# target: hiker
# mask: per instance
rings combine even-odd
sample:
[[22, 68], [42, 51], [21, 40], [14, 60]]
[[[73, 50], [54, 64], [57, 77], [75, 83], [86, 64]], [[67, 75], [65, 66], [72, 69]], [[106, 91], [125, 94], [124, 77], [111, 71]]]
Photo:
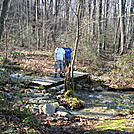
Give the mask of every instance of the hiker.
[[58, 69], [60, 69], [60, 77], [64, 78], [64, 61], [65, 55], [65, 51], [61, 46], [63, 45], [60, 43], [58, 44], [57, 45], [57, 46], [55, 50], [55, 58], [54, 56], [55, 60], [54, 69], [55, 67], [54, 78], [56, 78], [57, 77]]
[[65, 51], [65, 58], [64, 69], [65, 71], [67, 67], [68, 68], [71, 62], [71, 56], [72, 50], [69, 46], [68, 42], [66, 42], [66, 47], [62, 47]]

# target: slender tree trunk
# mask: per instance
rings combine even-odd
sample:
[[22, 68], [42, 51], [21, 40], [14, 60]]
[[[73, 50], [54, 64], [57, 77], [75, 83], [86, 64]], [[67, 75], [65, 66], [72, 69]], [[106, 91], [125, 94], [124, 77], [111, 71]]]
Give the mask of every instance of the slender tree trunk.
[[132, 0], [132, 4], [130, 12], [131, 19], [130, 24], [130, 28], [131, 26], [130, 32], [131, 38], [129, 42], [130, 42], [128, 45], [129, 50], [130, 49], [134, 48], [134, 33], [133, 35], [134, 31], [134, 25], [133, 27], [134, 21], [134, 17], [133, 13], [134, 15], [134, 10], [133, 6], [134, 4], [134, 0]]
[[68, 69], [68, 71], [66, 75], [64, 83], [65, 89], [65, 91], [69, 90], [72, 85], [72, 87], [73, 91], [74, 89], [74, 85], [73, 70], [74, 66], [77, 52], [79, 41], [79, 39], [80, 35], [79, 37], [80, 30], [79, 32], [80, 24], [80, 9], [81, 5], [79, 4], [77, 8], [76, 19], [77, 17], [77, 28], [76, 35], [75, 44], [74, 51], [71, 63], [71, 65]]
[[4, 0], [3, 3], [1, 14], [0, 19], [0, 40], [2, 35], [4, 28], [4, 23], [7, 12], [8, 8], [8, 4], [10, 0]]
[[118, 42], [120, 36], [119, 35], [119, 18], [115, 21], [117, 22], [114, 22], [115, 31], [114, 34], [114, 42], [113, 40], [114, 48], [114, 53], [119, 53], [119, 48], [121, 48], [117, 46], [120, 46], [118, 44], [119, 40]]
[[65, 0], [65, 24], [68, 25], [69, 23], [69, 13], [71, 2], [71, 0]]
[[92, 22], [92, 36], [94, 36], [96, 32], [95, 26], [96, 24], [94, 22], [96, 18], [96, 0], [94, 0], [93, 6], [94, 4], [93, 8], [92, 17], [93, 24]]
[[[92, 1], [90, 0], [88, 2], [88, 35], [90, 35], [92, 30], [92, 27], [90, 25], [92, 17], [91, 15], [92, 9], [91, 11], [92, 5], [91, 7]], [[88, 40], [91, 42], [91, 36], [88, 36], [87, 39]]]
[[129, 49], [131, 48], [129, 48], [130, 46], [130, 41], [132, 37], [131, 32], [131, 17], [132, 19], [131, 15], [132, 11], [131, 13], [132, 4], [132, 0], [130, 0], [129, 3], [130, 8], [128, 8], [128, 16], [126, 28], [126, 48]]
[[123, 13], [124, 8], [123, 4], [123, 0], [119, 0], [119, 10], [120, 24], [120, 36], [121, 34], [120, 41], [120, 54], [123, 54], [125, 51], [125, 31], [124, 18], [124, 11]]
[[[104, 34], [104, 40], [102, 45], [102, 49], [105, 50], [106, 49], [106, 45], [107, 39], [106, 41], [107, 37], [107, 32], [108, 18], [108, 14], [109, 4], [108, 0], [105, 1], [106, 5], [105, 3], [106, 9], [105, 7], [105, 12], [104, 17], [105, 15], [105, 21], [103, 25], [104, 27], [103, 26]], [[108, 45], [108, 44], [107, 43], [107, 45]]]
[[102, 47], [102, 41], [101, 43], [102, 38], [101, 31], [102, 33], [102, 28], [100, 27], [102, 27], [101, 23], [102, 15], [102, 0], [99, 0], [99, 10], [98, 17], [99, 15], [98, 20], [98, 51], [97, 49], [98, 53], [99, 54], [100, 54]]
[[35, 7], [36, 17], [36, 44], [38, 50], [39, 48], [39, 35], [38, 22], [38, 0], [35, 0], [35, 5], [36, 9]]
[[85, 0], [81, 0], [81, 8], [80, 19], [82, 19], [84, 17], [85, 13]]

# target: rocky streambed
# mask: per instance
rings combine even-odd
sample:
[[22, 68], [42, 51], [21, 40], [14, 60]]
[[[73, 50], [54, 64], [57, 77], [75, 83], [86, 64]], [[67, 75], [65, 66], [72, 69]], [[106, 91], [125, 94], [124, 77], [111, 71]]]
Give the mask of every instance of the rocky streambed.
[[[25, 88], [22, 85], [21, 89], [20, 86], [16, 85], [7, 89], [11, 89], [10, 90], [0, 91], [0, 94], [2, 94], [8, 98], [6, 99], [8, 99], [13, 102], [13, 108], [18, 107], [21, 109], [25, 109], [26, 108], [36, 115], [40, 116], [41, 114], [40, 123], [43, 128], [42, 133], [51, 134], [58, 132], [57, 133], [57, 134], [61, 133], [76, 133], [83, 134], [90, 129], [99, 123], [97, 122], [104, 119], [109, 119], [115, 115], [120, 114], [124, 115], [129, 113], [133, 111], [134, 105], [134, 99], [133, 92], [113, 92], [109, 91], [101, 86], [100, 85], [95, 88], [90, 88], [84, 87], [79, 84], [76, 85], [77, 90], [73, 91], [76, 96], [76, 97], [85, 102], [85, 106], [83, 108], [70, 110], [65, 108], [64, 106], [60, 106], [58, 101], [57, 98], [58, 95], [62, 95], [64, 92], [64, 85], [62, 85], [48, 89], [42, 89], [41, 87], [33, 86]], [[0, 127], [4, 127], [4, 124], [3, 126]]]
[[[71, 118], [72, 116], [76, 115], [93, 118], [99, 119], [103, 119], [108, 118], [114, 116], [118, 114], [127, 114], [134, 111], [134, 99], [133, 92], [115, 92], [109, 91], [104, 87], [99, 85], [94, 88], [92, 87], [91, 89], [90, 85], [85, 84], [85, 80], [82, 80], [76, 83], [75, 84], [76, 89], [74, 92], [77, 98], [85, 102], [85, 106], [83, 108], [79, 109], [75, 109], [71, 110], [67, 109], [59, 104], [57, 98], [58, 95], [62, 95], [64, 92], [64, 85], [61, 85], [47, 89], [42, 88], [42, 86], [31, 86], [26, 88], [26, 86], [25, 85], [20, 88], [21, 87], [16, 86], [10, 87], [12, 89], [11, 92], [6, 93], [8, 92], [1, 91], [1, 93], [6, 94], [8, 98], [13, 99], [11, 98], [15, 99], [15, 104], [12, 106], [15, 107], [20, 106], [28, 108], [34, 113], [42, 114], [47, 115], [51, 115], [56, 114], [60, 116], [67, 116]], [[22, 95], [20, 100], [18, 96], [16, 100], [13, 93], [14, 92], [16, 92]], [[20, 78], [27, 79], [23, 75], [23, 77], [17, 74], [11, 76], [20, 79]]]
[[82, 116], [91, 117], [99, 119], [105, 119], [114, 116], [118, 114], [128, 114], [134, 106], [134, 97], [133, 92], [114, 92], [108, 91], [102, 88], [102, 91], [100, 92], [96, 91], [92, 92], [90, 92], [87, 90], [82, 90], [76, 93], [78, 97], [84, 101], [85, 101], [85, 105], [86, 104], [84, 108], [76, 111], [74, 113]]
[[[81, 116], [90, 118], [101, 119], [105, 119], [114, 116], [118, 114], [128, 114], [134, 106], [134, 99], [133, 92], [113, 92], [105, 90], [103, 87], [99, 86], [95, 88], [89, 88], [91, 89], [85, 88], [81, 88], [77, 90], [74, 91], [76, 97], [84, 101], [85, 102], [85, 106], [83, 108], [70, 110], [65, 108], [64, 106], [60, 106], [57, 100], [56, 96], [60, 94], [63, 94], [64, 90], [64, 85], [59, 85], [61, 86], [54, 87], [50, 89], [46, 90], [45, 89], [41, 90], [34, 88], [22, 89], [18, 91], [21, 95], [22, 97], [20, 100], [18, 96], [18, 98], [14, 101], [16, 102], [13, 106], [13, 107], [17, 107], [17, 106], [29, 108], [33, 113], [36, 113], [44, 115], [55, 115], [72, 118], [74, 116]], [[6, 93], [9, 98], [15, 97], [13, 97], [13, 93]]]

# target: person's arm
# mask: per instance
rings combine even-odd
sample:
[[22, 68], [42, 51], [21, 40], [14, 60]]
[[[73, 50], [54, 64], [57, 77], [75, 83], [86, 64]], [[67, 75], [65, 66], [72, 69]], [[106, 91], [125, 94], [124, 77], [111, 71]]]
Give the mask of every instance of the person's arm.
[[63, 48], [63, 54], [64, 52], [63, 59], [65, 62], [65, 50]]
[[72, 58], [72, 52], [73, 52], [71, 48], [70, 49], [70, 61]]
[[63, 60], [65, 61], [65, 53], [63, 56]]
[[54, 60], [56, 61], [57, 52], [57, 48], [55, 49]]
[[54, 56], [54, 61], [56, 61], [56, 54], [58, 53], [55, 53]]
[[70, 47], [70, 53], [72, 53], [72, 49]]

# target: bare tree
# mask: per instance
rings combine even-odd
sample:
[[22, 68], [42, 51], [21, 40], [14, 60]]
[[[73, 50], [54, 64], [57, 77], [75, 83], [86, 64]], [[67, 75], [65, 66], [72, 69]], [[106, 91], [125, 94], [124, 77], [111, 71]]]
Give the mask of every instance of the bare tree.
[[127, 13], [128, 15], [127, 19], [128, 17], [126, 24], [126, 48], [129, 49], [131, 48], [131, 44], [132, 36], [134, 34], [130, 34], [133, 33], [131, 29], [132, 29], [133, 25], [132, 27], [132, 20], [131, 22], [132, 18], [131, 14], [133, 14], [133, 10], [132, 7], [133, 9], [132, 5], [134, 4], [134, 1], [130, 0], [129, 2], [128, 0], [128, 6], [130, 6], [126, 9], [128, 9]]
[[102, 33], [104, 33], [104, 37], [103, 41], [102, 48], [104, 51], [106, 48], [106, 44], [109, 45], [105, 42], [107, 42], [107, 35], [106, 37], [107, 33], [108, 21], [108, 16], [109, 10], [108, 12], [109, 8], [109, 1], [107, 0], [105, 0], [105, 4], [104, 13], [104, 18], [105, 20], [103, 24], [103, 28], [104, 32]]
[[2, 33], [4, 29], [4, 22], [7, 12], [8, 8], [8, 4], [10, 0], [4, 0], [2, 5], [2, 9], [0, 19], [0, 38], [1, 40]]
[[98, 15], [98, 53], [99, 55], [101, 48], [102, 50], [102, 41], [101, 43], [102, 37], [102, 25], [101, 21], [102, 17], [102, 0], [99, 0], [98, 6], [99, 4]]
[[125, 51], [125, 25], [124, 22], [125, 24], [124, 19], [125, 11], [124, 7], [125, 9], [124, 4], [124, 0], [119, 0], [119, 10], [120, 24], [120, 54], [123, 54]]
[[81, 9], [80, 11], [81, 7], [81, 3], [79, 3], [77, 7], [77, 10], [75, 14], [76, 15], [77, 23], [76, 37], [75, 42], [74, 53], [72, 58], [71, 65], [68, 69], [68, 72], [66, 73], [65, 82], [64, 80], [65, 91], [66, 91], [72, 88], [74, 91], [74, 85], [73, 70], [74, 66], [77, 52], [79, 41], [80, 34], [79, 36], [80, 30], [79, 31], [80, 25], [80, 13]]
[[[8, 31], [7, 36], [8, 41], [12, 44], [23, 47], [30, 47], [28, 48], [34, 47], [38, 49], [42, 48], [51, 49], [53, 45], [49, 45], [55, 41], [60, 40], [65, 41], [69, 40], [72, 42], [75, 37], [75, 32], [77, 28], [77, 21], [75, 13], [75, 8], [78, 2], [81, 2], [80, 24], [80, 28], [81, 40], [80, 44], [81, 50], [83, 46], [92, 47], [96, 52], [100, 53], [102, 49], [102, 51], [106, 53], [107, 49], [112, 52], [117, 52], [121, 54], [125, 52], [132, 47], [133, 41], [133, 30], [134, 32], [133, 25], [134, 21], [133, 16], [133, 0], [117, 0], [113, 1], [105, 0], [79, 0], [81, 1], [73, 0], [18, 0], [12, 0], [10, 8], [8, 8], [8, 4], [10, 0], [2, 0], [1, 3], [0, 29], [0, 39], [4, 28]], [[6, 22], [5, 19], [7, 8], [9, 10]], [[4, 25], [4, 20], [5, 22], [5, 28]]]

